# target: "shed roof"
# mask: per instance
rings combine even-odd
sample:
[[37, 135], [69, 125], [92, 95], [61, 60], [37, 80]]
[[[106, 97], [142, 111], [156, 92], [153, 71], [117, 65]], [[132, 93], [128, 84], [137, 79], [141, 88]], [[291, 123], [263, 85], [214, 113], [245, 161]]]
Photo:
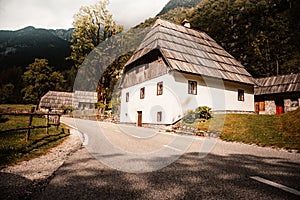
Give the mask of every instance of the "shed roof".
[[60, 92], [54, 91], [50, 91], [47, 93], [41, 98], [40, 103], [40, 107], [46, 108], [59, 109], [64, 105], [65, 106], [72, 106], [72, 103], [73, 93], [67, 92]]
[[97, 103], [97, 92], [83, 91], [75, 91], [73, 94], [73, 99], [74, 97], [73, 101], [75, 101], [72, 103], [76, 105], [81, 102], [82, 103], [89, 103], [94, 104], [92, 103]]
[[79, 106], [79, 103], [87, 103], [92, 104], [97, 103], [97, 94], [96, 92], [84, 91], [75, 91], [74, 93], [70, 92], [49, 91], [49, 92], [44, 95], [41, 99], [40, 103], [40, 107], [49, 107], [53, 109], [59, 109], [63, 106], [72, 106], [76, 108]]
[[263, 78], [259, 78], [255, 79], [256, 84], [254, 92], [255, 95], [275, 94], [277, 93], [296, 92], [300, 92], [300, 74], [291, 74], [289, 75], [285, 75], [275, 76]]
[[204, 32], [199, 32], [195, 30], [163, 20], [158, 19], [150, 31], [146, 36], [140, 45], [126, 64], [125, 68], [137, 61], [154, 49], [158, 49], [166, 60], [170, 68], [179, 71], [202, 75], [232, 81], [250, 84], [254, 84], [251, 76], [241, 64], [232, 56], [228, 53]]

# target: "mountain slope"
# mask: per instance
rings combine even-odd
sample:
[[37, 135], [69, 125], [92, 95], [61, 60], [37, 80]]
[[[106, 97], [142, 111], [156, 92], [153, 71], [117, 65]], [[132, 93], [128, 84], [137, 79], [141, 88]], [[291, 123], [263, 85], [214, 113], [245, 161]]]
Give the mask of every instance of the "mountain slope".
[[187, 18], [191, 23], [193, 29], [204, 31], [214, 39], [231, 54], [244, 65], [248, 72], [255, 77], [263, 77], [281, 74], [300, 73], [300, 17], [299, 13], [300, 5], [300, 1], [296, 0], [258, 0], [254, 1], [226, 0], [206, 0], [197, 5]]
[[194, 7], [202, 1], [200, 0], [170, 0], [166, 5], [161, 11], [158, 15], [159, 16], [160, 16], [167, 13], [168, 12], [176, 8], [182, 7], [185, 8], [190, 8]]
[[[54, 71], [60, 71], [65, 74], [66, 80], [70, 79], [68, 72], [73, 64], [69, 61], [66, 61], [66, 57], [70, 56], [70, 37], [72, 33], [72, 29], [66, 30], [55, 30], [37, 29], [31, 26], [15, 31], [0, 31], [0, 97], [1, 103], [22, 103], [22, 98], [21, 89], [23, 88], [22, 75], [29, 64], [34, 62], [35, 58], [44, 58], [48, 60], [50, 66], [54, 67]], [[71, 80], [67, 84], [71, 85]]]
[[211, 0], [199, 1], [200, 3], [191, 8], [177, 7], [183, 5], [188, 7], [190, 1], [183, 1], [171, 0], [157, 16], [149, 19], [136, 27], [144, 27], [151, 26], [157, 18], [166, 19], [179, 24], [185, 18], [191, 22], [192, 29], [205, 32], [215, 40], [232, 55], [244, 65], [247, 70], [255, 77], [265, 77], [280, 74], [300, 73], [300, 17], [299, 13], [300, 5], [300, 1], [296, 0], [257, 0], [253, 1], [227, 0]]
[[50, 64], [56, 68], [62, 70], [68, 67], [70, 65], [64, 59], [70, 55], [70, 42], [68, 41], [70, 33], [70, 30], [55, 30], [37, 29], [33, 27], [28, 27], [15, 31], [0, 31], [0, 70], [6, 68], [17, 66], [21, 66], [24, 68], [34, 61], [35, 58], [44, 58], [48, 59]]

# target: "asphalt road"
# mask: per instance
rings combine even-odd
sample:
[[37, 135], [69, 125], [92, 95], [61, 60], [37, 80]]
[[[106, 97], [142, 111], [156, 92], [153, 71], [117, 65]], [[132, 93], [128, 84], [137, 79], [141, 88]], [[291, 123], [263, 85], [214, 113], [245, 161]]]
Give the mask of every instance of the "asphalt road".
[[55, 174], [50, 182], [42, 192], [34, 194], [33, 199], [273, 199], [300, 199], [300, 154], [286, 152], [286, 151], [235, 143], [228, 143], [215, 139], [201, 138], [162, 133], [157, 130], [90, 121], [63, 118], [62, 122], [75, 127], [82, 133], [85, 147], [73, 154]]

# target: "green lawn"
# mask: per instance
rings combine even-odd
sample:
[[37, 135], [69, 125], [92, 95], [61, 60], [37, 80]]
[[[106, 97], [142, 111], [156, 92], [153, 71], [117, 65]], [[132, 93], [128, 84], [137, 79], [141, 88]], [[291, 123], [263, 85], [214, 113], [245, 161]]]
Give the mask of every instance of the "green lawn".
[[217, 132], [221, 132], [221, 139], [228, 141], [234, 141], [247, 143], [252, 144], [257, 144], [261, 146], [271, 146], [289, 149], [295, 149], [300, 151], [300, 108], [298, 110], [280, 115], [267, 115], [245, 114], [238, 114], [216, 115], [211, 119], [205, 122], [198, 123], [198, 128], [204, 130], [208, 130]]
[[[50, 149], [56, 146], [66, 139], [68, 135], [68, 131], [64, 128], [60, 126], [57, 132], [53, 126], [49, 130], [49, 135], [46, 134], [45, 128], [39, 129], [31, 130], [30, 138], [28, 142], [26, 142], [26, 131], [15, 131], [4, 133], [0, 133], [0, 167], [11, 164], [21, 161], [30, 159], [46, 153]], [[7, 129], [26, 127], [28, 123], [29, 116], [2, 116], [0, 124], [0, 130], [9, 130]], [[45, 118], [39, 117], [34, 117], [32, 124], [34, 126], [38, 126], [45, 125]], [[18, 108], [24, 108], [24, 106], [19, 105]], [[0, 107], [1, 108], [5, 107], [2, 104]], [[32, 106], [28, 106], [29, 109]], [[14, 109], [15, 107], [10, 106]]]
[[15, 109], [23, 109], [30, 110], [32, 106], [33, 107], [37, 107], [35, 105], [29, 104], [0, 104], [0, 109], [8, 109], [6, 108]]

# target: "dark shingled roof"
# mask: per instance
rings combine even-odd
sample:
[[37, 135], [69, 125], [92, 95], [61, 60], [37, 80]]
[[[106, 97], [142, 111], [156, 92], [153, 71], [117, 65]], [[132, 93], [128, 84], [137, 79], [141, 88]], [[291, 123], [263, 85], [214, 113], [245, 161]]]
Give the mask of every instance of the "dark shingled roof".
[[253, 78], [235, 58], [228, 53], [204, 32], [199, 32], [186, 27], [169, 22], [164, 20], [158, 19], [143, 41], [128, 62], [127, 62], [125, 67], [130, 65], [154, 49], [158, 49], [166, 60], [170, 68], [181, 72], [185, 72], [202, 75], [210, 77], [219, 78], [226, 80], [244, 83], [253, 85]]
[[300, 92], [300, 74], [292, 74], [288, 75], [284, 75], [269, 77], [263, 78], [259, 78], [255, 79], [256, 84], [254, 92], [255, 95], [275, 94], [277, 93], [296, 92]]

